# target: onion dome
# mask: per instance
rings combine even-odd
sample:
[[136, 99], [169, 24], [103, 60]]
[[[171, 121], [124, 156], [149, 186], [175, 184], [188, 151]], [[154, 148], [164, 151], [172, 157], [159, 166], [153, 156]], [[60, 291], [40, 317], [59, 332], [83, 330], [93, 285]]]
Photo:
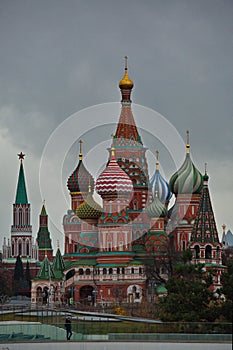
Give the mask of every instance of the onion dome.
[[202, 190], [203, 184], [203, 180], [202, 175], [194, 165], [190, 157], [189, 133], [187, 130], [186, 156], [186, 157], [184, 162], [179, 170], [175, 173], [173, 175], [171, 178], [169, 183], [171, 191], [176, 195], [181, 194], [200, 194]]
[[157, 190], [159, 200], [163, 203], [167, 203], [171, 199], [172, 195], [168, 182], [163, 178], [159, 170], [159, 166], [158, 157], [159, 152], [157, 150], [156, 152], [156, 170], [150, 181], [150, 184], [152, 188], [152, 193], [154, 198], [155, 197], [155, 193]]
[[125, 57], [125, 72], [123, 77], [119, 83], [119, 88], [122, 89], [130, 89], [130, 90], [132, 89], [134, 85], [133, 81], [129, 78], [128, 74], [127, 59], [128, 59], [126, 55]]
[[165, 217], [167, 216], [167, 210], [164, 204], [160, 201], [158, 196], [158, 192], [156, 191], [154, 200], [153, 201], [145, 210], [145, 214], [146, 213], [148, 217], [152, 218], [156, 218]]
[[78, 192], [88, 192], [88, 188], [89, 180], [90, 179], [91, 188], [91, 192], [93, 193], [94, 185], [94, 180], [90, 173], [88, 172], [83, 163], [82, 156], [82, 142], [81, 140], [79, 141], [80, 145], [79, 162], [76, 168], [69, 178], [68, 177], [67, 186], [68, 188], [71, 193]]
[[209, 178], [208, 174], [207, 173], [207, 163], [205, 163], [205, 172], [203, 176], [203, 180], [205, 182], [203, 183], [208, 182]]
[[94, 200], [92, 196], [91, 190], [91, 186], [89, 184], [89, 192], [85, 201], [81, 204], [80, 204], [76, 210], [76, 215], [81, 219], [97, 219], [101, 216], [102, 210], [101, 206], [97, 203]]
[[96, 182], [96, 190], [99, 195], [102, 196], [115, 195], [113, 196], [120, 195], [126, 195], [130, 194], [133, 190], [133, 186], [132, 182], [130, 178], [120, 167], [116, 161], [114, 153], [114, 148], [112, 147], [110, 160], [107, 166], [103, 172], [101, 173]]

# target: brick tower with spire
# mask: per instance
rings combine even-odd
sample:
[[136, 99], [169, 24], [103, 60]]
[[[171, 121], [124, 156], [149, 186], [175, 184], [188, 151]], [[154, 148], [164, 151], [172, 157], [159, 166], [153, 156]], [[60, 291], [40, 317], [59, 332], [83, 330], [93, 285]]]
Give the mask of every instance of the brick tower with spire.
[[23, 161], [25, 156], [21, 151], [18, 155], [20, 162], [20, 166], [17, 185], [15, 201], [13, 205], [13, 223], [11, 227], [11, 237], [10, 241], [7, 246], [4, 239], [3, 252], [3, 259], [11, 258], [15, 258], [19, 255], [21, 258], [36, 259], [37, 257], [37, 247], [33, 243], [32, 232], [32, 228], [30, 219], [31, 213], [30, 204], [28, 201], [24, 171]]
[[46, 254], [50, 262], [53, 258], [53, 253], [52, 244], [50, 236], [50, 233], [48, 229], [48, 216], [45, 207], [45, 203], [43, 203], [39, 219], [39, 230], [37, 236], [38, 253], [38, 257], [39, 261], [43, 261]]

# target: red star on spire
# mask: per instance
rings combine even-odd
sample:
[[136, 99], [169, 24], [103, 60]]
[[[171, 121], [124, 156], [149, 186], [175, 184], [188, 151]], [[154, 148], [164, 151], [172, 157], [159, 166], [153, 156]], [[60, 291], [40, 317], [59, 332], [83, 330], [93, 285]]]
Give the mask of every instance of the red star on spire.
[[23, 161], [22, 160], [24, 159], [25, 155], [26, 154], [23, 154], [22, 152], [18, 154], [19, 160]]

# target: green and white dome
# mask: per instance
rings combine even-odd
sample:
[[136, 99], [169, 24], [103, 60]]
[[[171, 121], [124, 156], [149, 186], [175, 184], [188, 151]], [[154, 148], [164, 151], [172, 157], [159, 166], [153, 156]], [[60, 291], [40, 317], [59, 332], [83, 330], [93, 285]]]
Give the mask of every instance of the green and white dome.
[[145, 213], [146, 213], [148, 217], [152, 218], [156, 218], [165, 217], [167, 216], [167, 211], [166, 206], [162, 203], [158, 197], [158, 191], [156, 191], [154, 199], [152, 203], [145, 209]]
[[203, 179], [202, 175], [199, 171], [194, 165], [191, 159], [189, 149], [190, 151], [190, 147], [189, 142], [187, 142], [186, 147], [186, 157], [184, 162], [178, 171], [173, 174], [169, 182], [170, 188], [172, 192], [176, 195], [181, 194], [200, 194], [202, 190], [203, 184]]

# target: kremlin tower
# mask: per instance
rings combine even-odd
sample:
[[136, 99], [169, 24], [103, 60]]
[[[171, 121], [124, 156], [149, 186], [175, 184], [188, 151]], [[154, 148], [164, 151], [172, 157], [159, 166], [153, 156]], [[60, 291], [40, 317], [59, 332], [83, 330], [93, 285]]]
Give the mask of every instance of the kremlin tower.
[[51, 261], [53, 257], [53, 253], [52, 244], [50, 236], [50, 233], [48, 229], [48, 216], [45, 207], [45, 203], [43, 203], [42, 208], [39, 219], [39, 230], [37, 235], [38, 255], [38, 260], [42, 262], [46, 254], [48, 258]]
[[14, 258], [16, 259], [18, 255], [22, 258], [32, 259], [33, 260], [37, 259], [37, 247], [33, 243], [32, 232], [32, 228], [30, 220], [31, 215], [30, 208], [30, 204], [28, 201], [24, 171], [23, 162], [25, 155], [21, 151], [18, 155], [20, 161], [20, 165], [17, 185], [15, 202], [13, 205], [13, 223], [11, 227], [11, 237], [10, 241], [6, 246], [6, 239], [4, 239], [3, 252], [3, 259]]

